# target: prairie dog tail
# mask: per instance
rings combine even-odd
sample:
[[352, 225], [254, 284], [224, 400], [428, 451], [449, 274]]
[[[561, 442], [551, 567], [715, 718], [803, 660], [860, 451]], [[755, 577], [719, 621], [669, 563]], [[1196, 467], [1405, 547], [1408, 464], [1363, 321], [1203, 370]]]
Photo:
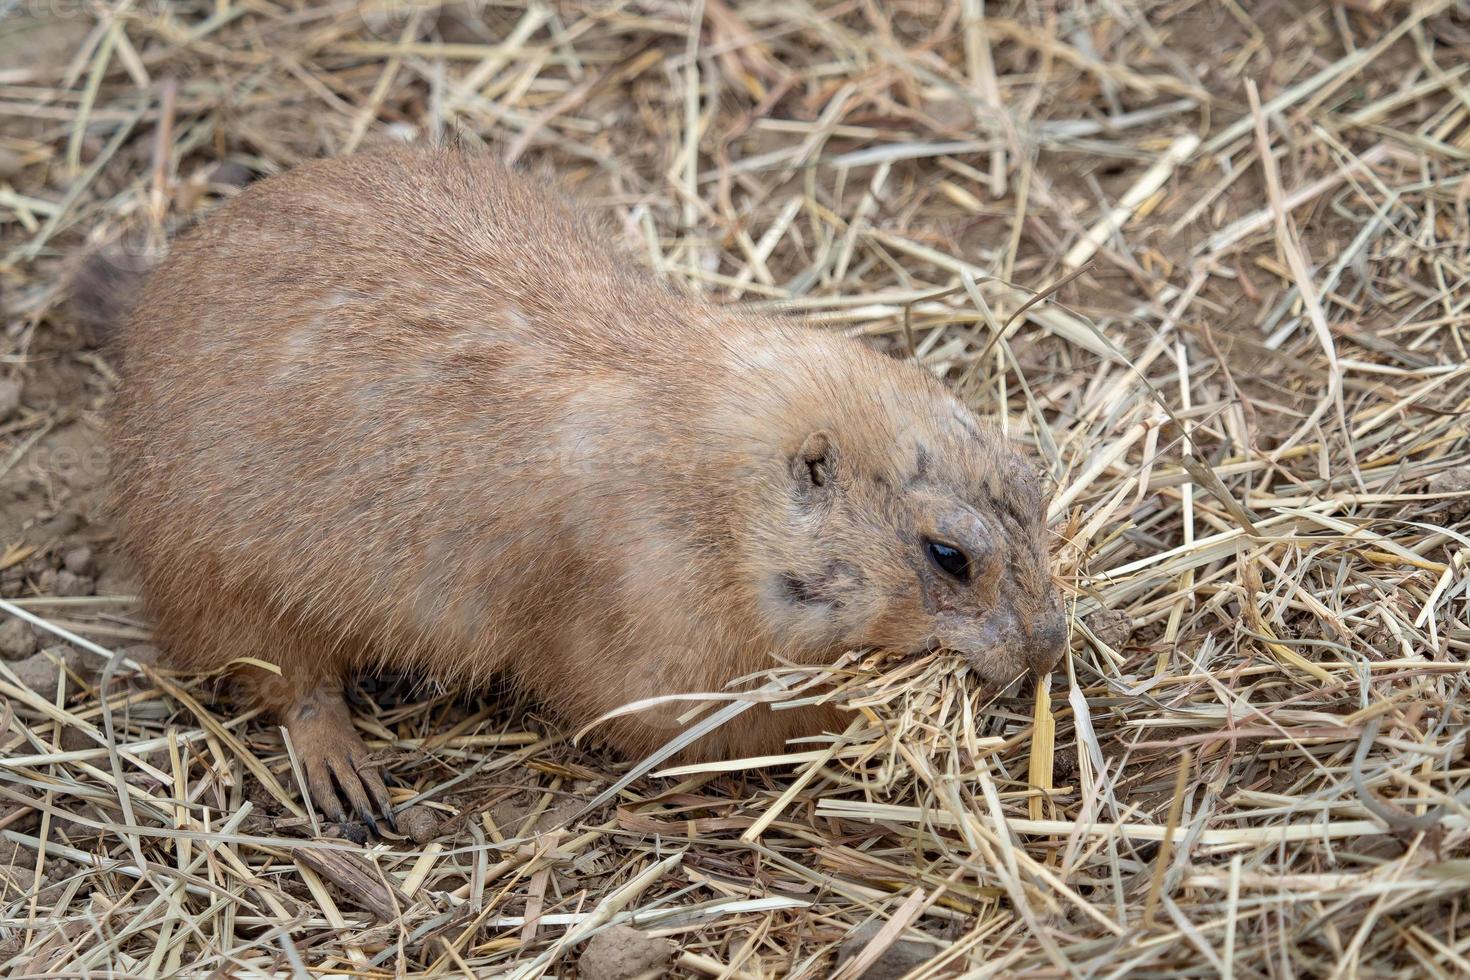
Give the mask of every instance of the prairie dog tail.
[[118, 324], [127, 314], [136, 299], [139, 287], [155, 262], [145, 251], [128, 249], [116, 242], [93, 250], [81, 263], [69, 283], [70, 306], [77, 318], [98, 333], [104, 341], [111, 339]]

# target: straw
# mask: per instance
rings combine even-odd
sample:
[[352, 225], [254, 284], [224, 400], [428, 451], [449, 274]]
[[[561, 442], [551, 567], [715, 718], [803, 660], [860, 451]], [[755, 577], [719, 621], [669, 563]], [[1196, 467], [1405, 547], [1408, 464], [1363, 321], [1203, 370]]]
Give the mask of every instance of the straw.
[[[40, 629], [41, 661], [0, 662], [0, 973], [7, 975], [574, 976], [587, 946], [619, 926], [671, 943], [670, 976], [816, 979], [907, 964], [908, 976], [1461, 976], [1470, 971], [1463, 921], [1470, 832], [1470, 246], [1470, 33], [1450, 0], [1359, 0], [1314, 6], [1109, 0], [1007, 6], [963, 0], [602, 3], [180, 0], [174, 3], [23, 4], [0, 24], [0, 382], [21, 384], [20, 404], [0, 421], [0, 628]], [[163, 241], [236, 194], [239, 181], [330, 153], [441, 137], [558, 174], [669, 287], [852, 335], [935, 373], [1014, 438], [1053, 484], [1047, 536], [1070, 623], [1070, 652], [1044, 684], [987, 692], [961, 656], [861, 650], [820, 672], [784, 668], [755, 681], [776, 704], [825, 699], [847, 710], [842, 728], [745, 761], [622, 760], [555, 726], [555, 706], [358, 682], [356, 717], [390, 780], [404, 833], [370, 841], [308, 815], [291, 749], [272, 721], [217, 697], [218, 681], [156, 667], [134, 587], [102, 577], [102, 595], [55, 595], [65, 553], [83, 543], [112, 562], [116, 546], [94, 471], [65, 462], [106, 444], [100, 423], [117, 356], [63, 302], [76, 259], [101, 242]], [[686, 707], [695, 726], [741, 725], [749, 697]]]

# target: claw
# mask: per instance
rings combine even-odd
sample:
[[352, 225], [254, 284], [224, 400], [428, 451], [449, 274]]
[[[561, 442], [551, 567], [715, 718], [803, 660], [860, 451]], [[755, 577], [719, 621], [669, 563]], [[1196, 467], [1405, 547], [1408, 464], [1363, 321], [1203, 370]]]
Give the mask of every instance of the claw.
[[359, 771], [352, 753], [349, 753], [336, 770], [337, 783], [348, 800], [353, 811], [361, 821], [369, 827], [375, 836], [380, 836], [369, 799], [363, 785], [363, 772]]
[[304, 754], [303, 765], [311, 800], [329, 821], [340, 822], [344, 819], [344, 812], [333, 785], [327, 762], [313, 754]]
[[378, 812], [393, 832], [398, 833], [397, 827], [390, 796], [378, 770], [374, 767], [368, 767], [358, 773], [364, 786], [376, 806]]

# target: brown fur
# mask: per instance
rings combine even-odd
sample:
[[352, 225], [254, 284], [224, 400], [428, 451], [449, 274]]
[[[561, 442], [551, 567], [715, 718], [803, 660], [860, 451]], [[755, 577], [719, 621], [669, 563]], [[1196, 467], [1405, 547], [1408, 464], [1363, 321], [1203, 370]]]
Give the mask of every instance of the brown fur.
[[[259, 684], [259, 696], [288, 723], [317, 697], [336, 698], [349, 672], [393, 666], [463, 687], [505, 673], [579, 725], [628, 702], [662, 693], [714, 691], [781, 658], [811, 665], [866, 645], [912, 650], [940, 644], [969, 653], [981, 674], [997, 682], [1055, 662], [1064, 633], [1046, 562], [1038, 484], [1007, 444], [923, 372], [847, 339], [678, 297], [624, 262], [590, 223], [535, 186], [482, 158], [448, 151], [403, 151], [316, 162], [253, 186], [175, 244], [172, 256], [151, 276], [121, 334], [123, 383], [116, 412], [116, 497], [162, 643], [177, 662], [205, 668], [247, 656], [281, 665], [282, 680]], [[839, 724], [829, 710], [768, 712], [712, 737], [701, 751], [717, 754], [778, 751], [787, 738]], [[671, 737], [681, 707], [618, 718], [601, 731], [616, 748], [636, 756]], [[924, 536], [956, 544], [972, 555], [975, 580], [962, 587], [925, 558]]]

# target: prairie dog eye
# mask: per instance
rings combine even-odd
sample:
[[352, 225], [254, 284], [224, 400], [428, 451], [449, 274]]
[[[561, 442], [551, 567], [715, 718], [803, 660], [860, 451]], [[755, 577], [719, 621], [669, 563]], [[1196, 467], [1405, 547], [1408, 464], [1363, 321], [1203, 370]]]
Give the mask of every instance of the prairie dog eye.
[[941, 542], [926, 539], [924, 544], [927, 557], [936, 567], [962, 584], [968, 584], [971, 577], [970, 560], [964, 552], [954, 546]]

